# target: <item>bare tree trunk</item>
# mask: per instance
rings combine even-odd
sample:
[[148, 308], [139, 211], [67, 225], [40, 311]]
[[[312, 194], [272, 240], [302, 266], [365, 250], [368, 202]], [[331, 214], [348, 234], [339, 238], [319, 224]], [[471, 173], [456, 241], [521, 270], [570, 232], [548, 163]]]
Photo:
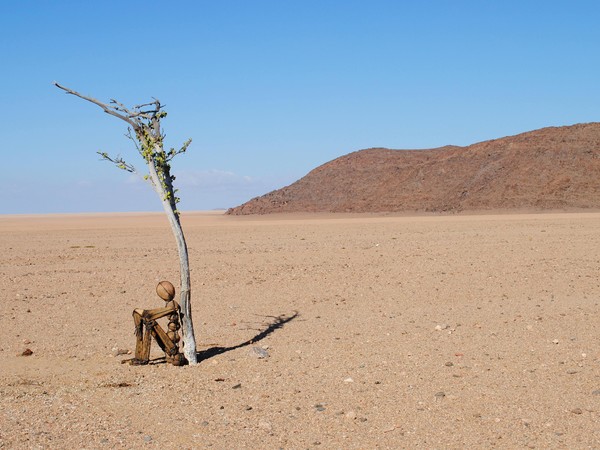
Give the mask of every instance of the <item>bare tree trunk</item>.
[[178, 214], [176, 213], [173, 199], [174, 193], [169, 179], [166, 188], [163, 184], [158, 175], [154, 165], [151, 161], [148, 165], [150, 177], [153, 185], [160, 198], [176, 241], [180, 263], [180, 304], [182, 316], [182, 332], [184, 348], [183, 352], [190, 365], [197, 364], [197, 359], [196, 344], [191, 311], [191, 282], [188, 252], [187, 246], [179, 218]]

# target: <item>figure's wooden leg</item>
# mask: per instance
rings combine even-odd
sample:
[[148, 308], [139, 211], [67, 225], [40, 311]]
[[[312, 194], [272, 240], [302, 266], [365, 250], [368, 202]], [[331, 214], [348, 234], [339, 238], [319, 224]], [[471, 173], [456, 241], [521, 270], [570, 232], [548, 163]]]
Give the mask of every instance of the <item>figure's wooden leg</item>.
[[155, 339], [165, 354], [166, 360], [169, 363], [178, 366], [185, 365], [187, 361], [181, 352], [180, 354], [177, 344], [171, 338], [168, 333], [163, 330], [161, 326], [156, 323], [151, 330], [153, 330], [152, 334]]
[[130, 361], [131, 365], [143, 365], [148, 364], [149, 360], [151, 340], [151, 327], [148, 327], [144, 318], [146, 311], [139, 309], [135, 309], [133, 315], [135, 325], [136, 343], [135, 358]]
[[150, 354], [151, 339], [151, 335], [152, 329], [146, 325], [145, 327], [141, 349], [140, 360], [147, 364], [149, 360]]
[[135, 356], [134, 360], [138, 361], [142, 361], [143, 349], [143, 325], [142, 316], [143, 310], [137, 309], [133, 311], [133, 315], [135, 327], [136, 345], [135, 352]]
[[173, 349], [174, 345], [170, 340], [160, 325], [156, 324], [153, 328], [153, 332], [152, 334], [159, 346], [165, 354], [165, 358], [167, 363], [172, 363], [172, 357], [173, 351], [177, 352], [177, 348]]

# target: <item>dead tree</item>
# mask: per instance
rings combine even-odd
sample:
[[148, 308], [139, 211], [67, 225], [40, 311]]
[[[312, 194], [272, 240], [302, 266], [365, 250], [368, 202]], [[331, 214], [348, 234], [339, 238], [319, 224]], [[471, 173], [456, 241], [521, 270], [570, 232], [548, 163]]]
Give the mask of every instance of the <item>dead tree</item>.
[[[175, 195], [177, 191], [173, 186], [174, 177], [170, 172], [170, 161], [177, 155], [185, 152], [191, 143], [191, 139], [185, 142], [179, 150], [172, 148], [166, 152], [164, 148], [164, 135], [161, 129], [160, 122], [167, 114], [158, 100], [128, 108], [112, 98], [108, 105], [93, 98], [86, 96], [54, 82], [55, 86], [70, 94], [95, 104], [101, 108], [107, 113], [124, 121], [129, 125], [128, 132], [126, 136], [132, 140], [148, 168], [148, 172], [143, 178], [149, 181], [160, 198], [175, 238], [179, 255], [180, 265], [180, 303], [182, 319], [182, 330], [184, 349], [184, 355], [190, 364], [197, 364], [196, 346], [191, 311], [191, 287], [188, 251], [177, 208], [179, 198]], [[98, 152], [103, 159], [113, 163], [119, 168], [128, 172], [138, 173], [134, 167], [119, 156], [113, 158], [104, 152]]]

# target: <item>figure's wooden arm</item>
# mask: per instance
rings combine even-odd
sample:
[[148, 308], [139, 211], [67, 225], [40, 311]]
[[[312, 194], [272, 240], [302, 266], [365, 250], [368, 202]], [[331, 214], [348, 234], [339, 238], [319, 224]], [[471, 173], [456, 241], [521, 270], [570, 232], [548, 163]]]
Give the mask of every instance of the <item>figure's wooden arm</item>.
[[142, 313], [142, 317], [146, 320], [156, 320], [179, 311], [179, 306], [176, 302], [172, 302], [170, 305], [162, 308], [158, 308], [150, 310], [144, 310], [144, 313]]

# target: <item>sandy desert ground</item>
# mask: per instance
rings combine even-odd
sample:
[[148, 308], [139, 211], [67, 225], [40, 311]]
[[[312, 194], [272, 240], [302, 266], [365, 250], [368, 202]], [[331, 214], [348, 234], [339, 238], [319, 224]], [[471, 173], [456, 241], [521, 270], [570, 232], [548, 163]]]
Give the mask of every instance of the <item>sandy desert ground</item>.
[[[137, 307], [153, 308], [164, 304], [153, 291], [159, 279], [178, 281], [178, 260], [172, 236], [163, 214], [0, 216], [0, 448], [155, 448], [276, 449], [475, 448], [600, 448], [600, 213], [574, 213], [446, 216], [308, 215], [232, 217], [214, 213], [187, 213], [182, 215], [191, 257], [194, 318], [201, 364], [179, 368], [159, 363], [139, 368], [119, 363], [131, 355], [112, 356], [114, 349], [134, 350], [132, 310]], [[153, 358], [161, 357], [154, 345]]]

